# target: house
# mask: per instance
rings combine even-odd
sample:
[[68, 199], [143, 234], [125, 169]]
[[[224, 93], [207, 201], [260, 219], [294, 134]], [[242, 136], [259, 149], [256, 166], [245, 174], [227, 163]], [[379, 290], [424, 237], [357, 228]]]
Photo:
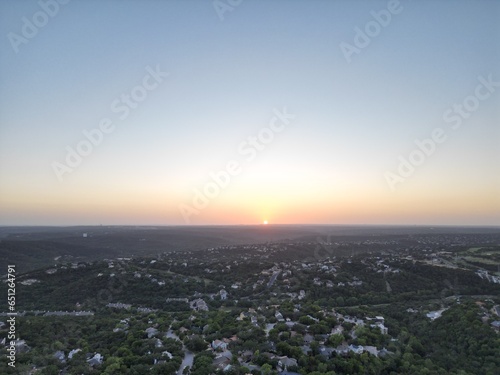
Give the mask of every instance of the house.
[[437, 319], [440, 315], [439, 312], [435, 311], [434, 312], [430, 312], [425, 315], [432, 320], [433, 320]]
[[364, 350], [374, 356], [378, 357], [378, 349], [374, 346], [364, 346]]
[[427, 317], [432, 321], [440, 317], [441, 317], [442, 313], [447, 309], [443, 309], [436, 311], [432, 311], [426, 314]]
[[245, 350], [240, 354], [240, 358], [242, 361], [243, 362], [247, 362], [251, 360], [252, 358], [254, 353], [250, 350]]
[[340, 345], [334, 350], [338, 353], [337, 354], [345, 355], [348, 354], [349, 350], [349, 345], [348, 347], [346, 343]]
[[93, 357], [87, 359], [87, 364], [88, 362], [91, 367], [96, 366], [102, 364], [104, 360], [104, 358], [101, 354], [97, 353], [95, 353]]
[[305, 334], [303, 338], [305, 344], [310, 344], [314, 339], [314, 337], [310, 334]]
[[207, 305], [205, 301], [203, 299], [199, 298], [190, 302], [190, 306], [193, 310], [198, 311], [207, 311], [209, 310]]
[[68, 359], [72, 359], [74, 355], [81, 351], [81, 349], [73, 349], [75, 350], [71, 350], [68, 355]]
[[297, 360], [293, 358], [290, 358], [286, 356], [282, 356], [284, 357], [278, 357], [278, 366], [279, 366], [286, 370], [289, 367], [297, 366]]
[[381, 349], [378, 353], [378, 356], [381, 357], [385, 357], [387, 355], [394, 354], [393, 352], [389, 351], [385, 348]]
[[133, 306], [131, 304], [115, 303], [108, 303], [106, 306], [108, 307], [122, 309], [129, 309]]
[[284, 321], [283, 315], [282, 315], [278, 310], [275, 314], [276, 319], [281, 322]]
[[499, 331], [500, 329], [500, 321], [493, 321], [491, 324], [491, 325], [495, 330]]
[[375, 328], [375, 327], [379, 328], [381, 333], [385, 335], [388, 334], [388, 329], [389, 328], [385, 327], [384, 323], [378, 322], [374, 324], [372, 324], [369, 326]]
[[300, 346], [301, 351], [302, 349], [303, 354], [308, 355], [309, 355], [309, 353], [311, 349], [309, 345], [304, 345]]
[[164, 351], [163, 353], [162, 351], [162, 356], [166, 356], [170, 359], [174, 358], [173, 357], [173, 355], [168, 351]]
[[500, 317], [500, 305], [497, 305], [493, 307], [493, 311], [496, 315]]
[[219, 340], [214, 340], [211, 345], [212, 349], [217, 350], [217, 349], [226, 350], [228, 344], [223, 341]]
[[241, 321], [245, 319], [246, 318], [250, 317], [250, 313], [246, 312], [241, 312], [239, 316], [239, 317], [236, 318], [237, 321]]
[[225, 352], [220, 354], [214, 359], [212, 364], [219, 369], [222, 370], [227, 366], [230, 365], [232, 358], [232, 353], [228, 351]]
[[221, 289], [219, 293], [221, 301], [222, 300], [226, 300], [227, 298], [227, 292], [223, 289]]
[[329, 358], [335, 350], [334, 348], [324, 346], [320, 346], [319, 351], [320, 349], [320, 354], [321, 354]]
[[362, 354], [364, 350], [364, 347], [360, 345], [360, 346], [355, 345], [351, 344], [350, 346], [349, 344], [349, 350], [355, 353], [356, 354]]
[[327, 339], [328, 339], [329, 335], [325, 334], [317, 334], [319, 335], [315, 335], [315, 339], [317, 339], [318, 340], [320, 344], [324, 344]]
[[363, 319], [355, 318], [357, 317], [352, 318], [348, 316], [345, 316], [344, 318], [344, 322], [354, 324], [357, 326], [364, 326], [364, 321]]
[[15, 341], [15, 344], [17, 353], [24, 353], [29, 351], [30, 349], [31, 348], [27, 345], [25, 340], [19, 340], [19, 339]]
[[308, 315], [306, 316], [315, 322], [318, 323], [319, 321], [320, 320], [310, 315]]
[[57, 351], [54, 355], [53, 357], [60, 361], [61, 363], [65, 363], [66, 361], [65, 353], [62, 351]]
[[269, 352], [264, 352], [260, 354], [263, 356], [264, 356], [269, 359], [272, 360], [276, 357], [275, 354], [273, 354]]
[[145, 330], [146, 334], [147, 332], [148, 338], [152, 338], [153, 336], [157, 335], [159, 331], [156, 328], [150, 327]]
[[338, 325], [333, 328], [332, 329], [331, 333], [332, 335], [337, 334], [343, 334], [341, 333], [345, 330], [344, 329], [341, 325]]

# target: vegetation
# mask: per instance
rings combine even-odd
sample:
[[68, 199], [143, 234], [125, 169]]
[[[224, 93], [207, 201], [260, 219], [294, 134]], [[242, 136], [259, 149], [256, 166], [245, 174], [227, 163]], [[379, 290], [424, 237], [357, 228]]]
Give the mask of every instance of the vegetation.
[[[496, 264], [494, 246], [488, 243], [499, 239], [481, 236], [454, 248], [443, 247], [447, 237], [429, 238], [385, 240], [378, 243], [338, 242], [339, 255], [332, 256], [329, 247], [321, 248], [323, 256], [311, 260], [313, 243], [299, 242], [289, 245], [280, 242], [263, 244], [212, 248], [189, 253], [177, 252], [155, 257], [138, 257], [87, 262], [63, 262], [16, 276], [16, 309], [27, 313], [17, 316], [16, 334], [22, 340], [16, 354], [16, 368], [9, 367], [6, 361], [0, 362], [0, 374], [24, 374], [36, 368], [40, 374], [58, 374], [63, 370], [70, 374], [175, 374], [179, 371], [192, 374], [274, 374], [286, 367], [301, 374], [496, 374], [500, 365], [500, 336], [491, 323], [499, 319], [500, 286], [493, 271], [486, 277], [487, 270], [464, 265], [460, 254], [483, 257]], [[356, 254], [351, 248], [365, 245], [373, 251]], [[374, 251], [385, 246], [399, 248], [399, 252]], [[193, 308], [195, 300], [204, 300], [207, 308]], [[8, 328], [6, 324], [0, 330], [0, 340], [7, 336]], [[7, 356], [7, 348], [1, 348], [0, 355]], [[7, 300], [5, 287], [0, 298]]]

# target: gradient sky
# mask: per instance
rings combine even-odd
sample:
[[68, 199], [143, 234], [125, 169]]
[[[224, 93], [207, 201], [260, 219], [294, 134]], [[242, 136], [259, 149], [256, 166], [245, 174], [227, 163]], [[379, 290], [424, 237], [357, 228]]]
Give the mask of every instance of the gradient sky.
[[[278, 223], [500, 225], [500, 87], [492, 88], [488, 98], [477, 100], [477, 106], [456, 130], [442, 115], [474, 93], [481, 77], [500, 83], [500, 1], [400, 1], [400, 10], [348, 63], [340, 47], [342, 42], [354, 45], [356, 27], [374, 26], [371, 12], [388, 9], [388, 1], [243, 1], [220, 18], [211, 1], [135, 1], [73, 0], [66, 4], [15, 51], [11, 42], [13, 32], [22, 38], [24, 19], [44, 21], [38, 1], [2, 0], [0, 8], [0, 225], [153, 224], [157, 225]], [[398, 173], [399, 157], [407, 158], [417, 148], [415, 141], [430, 137], [435, 128], [442, 128], [447, 139], [410, 174], [391, 188], [386, 173]], [[58, 179], [53, 163], [66, 164], [67, 151], [86, 139], [82, 132], [94, 129], [107, 117], [115, 127], [76, 167]], [[170, 74], [123, 120], [112, 108], [112, 103], [133, 90], [148, 75], [147, 66]], [[238, 150], [242, 142], [268, 127], [276, 112], [285, 110], [295, 116], [252, 160]], [[197, 209], [193, 206], [194, 190], [203, 191], [211, 181], [210, 173], [220, 171], [232, 160], [239, 162], [240, 174], [231, 177], [227, 186]], [[196, 209], [186, 222], [179, 207]]]

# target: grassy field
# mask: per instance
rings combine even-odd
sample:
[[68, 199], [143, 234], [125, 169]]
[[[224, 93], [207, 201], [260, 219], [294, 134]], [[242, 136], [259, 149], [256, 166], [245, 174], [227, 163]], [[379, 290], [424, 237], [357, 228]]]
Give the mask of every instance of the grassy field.
[[498, 271], [498, 267], [500, 266], [500, 246], [496, 246], [480, 247], [473, 247], [463, 251], [458, 254], [463, 262], [477, 266], [481, 266], [490, 270], [494, 271]]

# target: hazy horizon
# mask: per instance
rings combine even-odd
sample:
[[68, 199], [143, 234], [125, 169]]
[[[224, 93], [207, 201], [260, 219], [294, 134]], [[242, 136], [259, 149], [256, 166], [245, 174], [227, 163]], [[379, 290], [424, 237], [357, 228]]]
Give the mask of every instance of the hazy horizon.
[[58, 224], [50, 225], [32, 225], [28, 224], [24, 225], [0, 225], [0, 228], [99, 228], [103, 227], [114, 228], [124, 227], [143, 228], [171, 228], [178, 227], [183, 228], [196, 227], [200, 228], [209, 227], [300, 227], [323, 228], [335, 227], [340, 228], [419, 228], [423, 229], [448, 228], [460, 228], [483, 229], [500, 229], [500, 225], [456, 225], [440, 224], [436, 225], [432, 224], [348, 224], [303, 224], [299, 223], [293, 224], [271, 223], [267, 224], [259, 223], [257, 224], [173, 224], [169, 225], [165, 224], [85, 224], [60, 225]]
[[153, 226], [293, 224], [297, 225], [500, 226], [500, 1], [421, 2], [399, 1], [234, 1], [221, 8], [208, 1], [66, 1], [58, 0], [24, 1], [5, 0], [0, 3], [0, 226], [148, 225]]

